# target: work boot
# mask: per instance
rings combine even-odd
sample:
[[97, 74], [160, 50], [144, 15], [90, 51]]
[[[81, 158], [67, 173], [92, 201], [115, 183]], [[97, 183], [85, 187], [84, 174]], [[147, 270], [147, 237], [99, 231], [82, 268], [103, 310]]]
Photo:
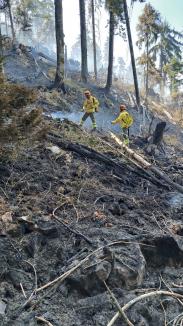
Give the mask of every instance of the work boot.
[[81, 120], [79, 124], [79, 127], [82, 127], [83, 125], [83, 121]]
[[95, 131], [97, 126], [95, 121], [93, 124], [92, 122], [92, 129], [93, 127], [92, 131]]
[[127, 146], [129, 146], [129, 139], [127, 138], [123, 140], [124, 144]]

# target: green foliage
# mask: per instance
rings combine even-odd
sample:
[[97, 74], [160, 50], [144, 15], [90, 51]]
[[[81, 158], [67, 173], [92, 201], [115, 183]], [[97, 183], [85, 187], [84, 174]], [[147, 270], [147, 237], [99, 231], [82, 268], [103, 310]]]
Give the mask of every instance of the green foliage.
[[17, 4], [15, 8], [15, 11], [16, 21], [21, 25], [23, 29], [31, 26], [31, 24], [33, 17], [39, 17], [44, 19], [48, 21], [53, 21], [54, 4], [52, 0], [36, 0], [38, 1], [30, 0], [20, 0]]
[[144, 8], [143, 14], [140, 16], [139, 17], [139, 23], [137, 26], [138, 35], [139, 39], [138, 38], [137, 44], [139, 47], [141, 49], [143, 45], [146, 46], [148, 40], [150, 44], [151, 43], [156, 41], [160, 32], [161, 24], [161, 20], [159, 12], [156, 11], [150, 4], [146, 4]]
[[155, 62], [159, 59], [159, 60], [161, 75], [165, 74], [165, 69], [163, 74], [163, 67], [175, 56], [180, 59], [181, 59], [182, 51], [182, 47], [183, 43], [180, 41], [183, 40], [183, 34], [178, 32], [171, 28], [169, 24], [165, 21], [161, 23], [160, 29], [160, 33], [158, 39], [156, 43], [151, 46], [150, 52]]
[[182, 83], [183, 85], [183, 77], [182, 79], [183, 72], [183, 61], [182, 61], [176, 57], [172, 57], [172, 58], [169, 63], [168, 63], [164, 66], [164, 70], [167, 74], [169, 78], [170, 82], [171, 90], [172, 94], [174, 92], [177, 92], [178, 88]]
[[[123, 0], [105, 0], [105, 6], [108, 11], [113, 13], [114, 15], [116, 30], [115, 32], [120, 35], [125, 39], [126, 39], [125, 25], [124, 27], [125, 21], [123, 7]], [[118, 28], [118, 32], [117, 30]]]
[[[168, 76], [171, 81], [171, 88], [177, 87], [178, 83], [174, 80], [177, 78], [172, 77], [173, 71], [171, 71], [172, 64], [171, 60], [174, 57], [180, 60], [182, 53], [182, 46], [183, 34], [171, 28], [169, 24], [165, 21], [163, 21], [160, 15], [150, 4], [146, 4], [144, 8], [144, 12], [139, 18], [139, 23], [137, 27], [138, 35], [139, 38], [137, 44], [140, 49], [144, 48], [144, 52], [139, 59], [139, 64], [143, 65], [148, 66], [148, 74], [154, 75], [154, 80], [160, 83], [161, 91], [166, 79], [166, 75], [169, 70], [169, 76]], [[174, 85], [173, 79], [176, 83]], [[164, 70], [164, 65], [166, 67]]]

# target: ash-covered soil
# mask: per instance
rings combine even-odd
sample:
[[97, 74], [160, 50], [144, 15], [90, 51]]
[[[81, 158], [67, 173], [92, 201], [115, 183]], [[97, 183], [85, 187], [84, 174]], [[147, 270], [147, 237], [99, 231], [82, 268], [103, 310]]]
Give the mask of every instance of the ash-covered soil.
[[[100, 100], [100, 112], [96, 116], [99, 128], [104, 130], [91, 133], [68, 121], [58, 122], [45, 118], [41, 125], [36, 125], [31, 141], [28, 130], [21, 144], [14, 142], [5, 146], [8, 152], [1, 160], [0, 171], [0, 326], [35, 326], [41, 324], [40, 317], [44, 318], [49, 326], [106, 326], [118, 310], [107, 289], [106, 283], [122, 306], [141, 295], [160, 290], [169, 292], [169, 295], [159, 295], [145, 299], [141, 298], [125, 312], [129, 319], [134, 326], [181, 325], [182, 321], [183, 269], [183, 195], [167, 185], [163, 180], [155, 181], [122, 155], [119, 150], [106, 133], [107, 129], [111, 129], [110, 122], [117, 115], [119, 103], [129, 104], [128, 92], [113, 91], [107, 98], [102, 88], [87, 85]], [[56, 117], [69, 118], [79, 121], [85, 86], [81, 83], [67, 80], [67, 95], [51, 89], [51, 82], [45, 77], [53, 66], [36, 57], [39, 66], [29, 54], [9, 54], [5, 61], [5, 70], [8, 81], [36, 88], [38, 97], [36, 102], [24, 109], [27, 113], [33, 108], [42, 108], [45, 114], [54, 113]], [[145, 157], [152, 163], [161, 169], [174, 181], [182, 185], [183, 181], [182, 175], [183, 165], [181, 147], [182, 132], [179, 127], [167, 121], [167, 133], [176, 135], [179, 141], [173, 146], [165, 145], [165, 152], [159, 152], [156, 157]], [[145, 140], [138, 136], [143, 114], [129, 105], [129, 109], [135, 120], [132, 132], [130, 147], [140, 153], [144, 153]], [[118, 318], [114, 325], [128, 325], [124, 319]], [[160, 119], [156, 116], [153, 123], [153, 129]], [[107, 157], [97, 156], [95, 151]]]
[[[56, 148], [48, 136], [34, 143], [31, 147], [24, 148], [15, 160], [3, 161], [0, 166], [0, 216], [0, 325], [31, 326], [40, 324], [37, 318], [41, 316], [55, 326], [93, 326], [106, 325], [115, 314], [117, 310], [105, 286], [104, 280], [114, 294], [121, 306], [139, 295], [160, 289], [183, 294], [183, 289], [176, 286], [182, 284], [183, 262], [183, 244], [182, 240], [183, 230], [182, 218], [183, 196], [172, 189], [168, 190], [155, 185], [141, 176], [127, 169], [128, 162], [118, 155], [112, 150], [102, 147], [101, 151], [122, 165], [124, 169], [120, 176], [108, 165], [68, 150]], [[182, 313], [182, 303], [171, 296], [159, 296], [139, 301], [125, 313], [134, 325], [165, 325], [165, 318], [167, 324], [172, 325], [178, 315]], [[66, 122], [62, 123], [49, 122], [50, 130], [58, 133], [62, 141], [73, 141], [74, 137], [86, 146], [97, 148], [101, 146], [95, 135], [82, 134]], [[159, 165], [174, 180], [182, 178], [182, 165], [181, 158], [172, 158], [157, 161]], [[40, 288], [67, 272], [66, 277], [43, 289]], [[72, 268], [77, 266], [86, 256], [101, 247], [72, 272]], [[126, 325], [126, 322], [119, 318], [114, 325]]]

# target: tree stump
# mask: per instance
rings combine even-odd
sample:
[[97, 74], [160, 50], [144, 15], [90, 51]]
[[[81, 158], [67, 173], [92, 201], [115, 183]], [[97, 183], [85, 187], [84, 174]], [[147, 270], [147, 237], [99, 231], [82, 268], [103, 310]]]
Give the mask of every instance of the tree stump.
[[167, 123], [163, 121], [158, 123], [157, 124], [155, 130], [153, 133], [153, 134], [149, 141], [150, 142], [146, 148], [146, 152], [150, 155], [158, 155], [161, 149], [164, 153], [163, 145], [162, 147], [163, 135], [165, 130], [166, 124]]
[[160, 145], [163, 139], [163, 134], [166, 126], [166, 122], [163, 121], [163, 122], [158, 123], [156, 126], [156, 128], [153, 134], [153, 144], [157, 146]]

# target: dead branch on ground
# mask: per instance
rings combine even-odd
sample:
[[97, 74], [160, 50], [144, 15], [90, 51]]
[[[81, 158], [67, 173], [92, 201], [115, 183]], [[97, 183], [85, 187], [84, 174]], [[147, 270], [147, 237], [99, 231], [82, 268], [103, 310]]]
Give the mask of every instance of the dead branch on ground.
[[91, 245], [93, 245], [94, 244], [92, 240], [87, 237], [80, 232], [73, 229], [58, 218], [55, 213], [56, 213], [56, 211], [63, 205], [56, 207], [52, 213], [53, 218], [58, 222], [64, 226], [66, 228], [72, 233], [80, 237], [81, 238], [82, 238], [88, 243]]
[[40, 316], [35, 316], [35, 319], [38, 321], [44, 322], [47, 326], [53, 326], [53, 324], [48, 321], [43, 317], [42, 316], [38, 317]]
[[129, 326], [134, 326], [128, 318], [120, 306], [120, 305], [113, 293], [108, 286], [104, 280], [104, 284], [112, 299], [112, 300], [116, 306], [120, 314], [124, 320], [127, 324]]
[[[133, 299], [126, 304], [121, 308], [123, 312], [127, 311], [130, 308], [136, 303], [140, 301], [141, 300], [146, 299], [152, 297], [160, 296], [163, 295], [172, 297], [176, 299], [183, 299], [183, 295], [181, 295], [177, 293], [166, 291], [161, 290], [159, 291], [155, 291], [148, 293], [144, 294]], [[113, 326], [116, 321], [119, 317], [119, 312], [117, 312], [113, 318], [110, 321], [107, 325], [108, 326]]]

